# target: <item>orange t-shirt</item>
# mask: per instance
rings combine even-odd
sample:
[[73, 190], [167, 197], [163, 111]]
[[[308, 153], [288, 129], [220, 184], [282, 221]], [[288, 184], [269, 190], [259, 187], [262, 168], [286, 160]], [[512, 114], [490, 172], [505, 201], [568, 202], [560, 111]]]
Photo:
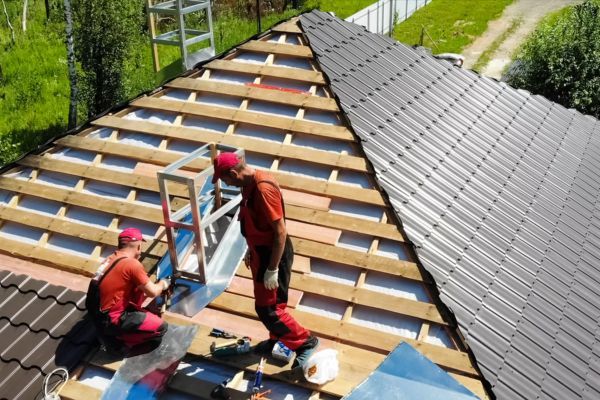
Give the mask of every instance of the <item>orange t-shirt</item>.
[[268, 181], [274, 182], [276, 186], [270, 183], [265, 182], [259, 183], [257, 187], [253, 185], [245, 189], [245, 199], [252, 194], [252, 199], [249, 199], [249, 206], [255, 227], [262, 231], [272, 231], [272, 223], [284, 217], [282, 205], [282, 196], [276, 181], [271, 175], [258, 169], [255, 173], [255, 182]]
[[[143, 298], [143, 292], [137, 289], [139, 285], [144, 285], [150, 280], [142, 265], [138, 260], [129, 257], [119, 261], [104, 278], [100, 285], [100, 311], [110, 310], [110, 314], [120, 315], [126, 308], [130, 302], [137, 303]], [[108, 270], [113, 261], [124, 256], [122, 252], [116, 251], [107, 259], [108, 263], [104, 273]]]

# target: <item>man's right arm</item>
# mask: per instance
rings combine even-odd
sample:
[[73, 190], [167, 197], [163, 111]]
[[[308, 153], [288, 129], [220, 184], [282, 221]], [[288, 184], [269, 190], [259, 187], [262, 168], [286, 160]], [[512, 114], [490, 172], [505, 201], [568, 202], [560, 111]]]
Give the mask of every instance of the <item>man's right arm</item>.
[[138, 286], [139, 290], [143, 291], [146, 296], [153, 298], [159, 295], [165, 290], [169, 287], [169, 282], [164, 279], [154, 283], [149, 280], [146, 284]]

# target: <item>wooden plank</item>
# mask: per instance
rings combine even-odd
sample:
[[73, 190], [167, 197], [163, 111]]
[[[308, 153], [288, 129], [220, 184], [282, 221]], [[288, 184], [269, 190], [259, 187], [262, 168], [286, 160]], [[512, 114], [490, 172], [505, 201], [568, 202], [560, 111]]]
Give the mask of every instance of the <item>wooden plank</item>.
[[287, 79], [321, 85], [326, 84], [323, 74], [318, 71], [313, 71], [298, 69], [292, 69], [284, 67], [257, 65], [248, 63], [244, 63], [227, 60], [214, 60], [204, 66], [209, 69], [264, 76]]
[[249, 152], [305, 161], [318, 164], [364, 172], [368, 172], [366, 160], [361, 157], [345, 155], [321, 150], [311, 149], [294, 145], [271, 142], [260, 139], [237, 135], [226, 135], [199, 129], [161, 124], [144, 121], [131, 120], [112, 116], [105, 116], [91, 123], [100, 126], [117, 129], [145, 133], [150, 135], [190, 141], [203, 145], [207, 143], [213, 142], [235, 147], [241, 147]]
[[333, 125], [285, 117], [269, 114], [223, 107], [208, 105], [192, 102], [172, 100], [167, 98], [143, 97], [135, 100], [131, 104], [132, 106], [137, 107], [184, 114], [211, 118], [239, 123], [249, 124], [261, 127], [268, 127], [296, 133], [300, 133], [344, 141], [351, 142], [357, 141], [350, 130], [344, 126]]
[[[233, 278], [229, 286], [226, 290], [231, 293], [251, 298], [254, 298], [254, 287], [250, 271], [246, 267], [243, 263], [238, 268], [238, 270], [244, 270], [248, 274], [239, 274]], [[300, 303], [303, 293], [290, 287], [288, 291], [288, 307], [292, 308], [296, 308], [299, 303]]]
[[102, 395], [102, 391], [98, 389], [84, 384], [75, 380], [71, 379], [66, 382], [66, 383], [61, 389], [59, 393], [60, 399], [65, 400], [99, 400]]
[[235, 84], [224, 82], [219, 82], [202, 79], [198, 79], [183, 77], [169, 82], [165, 84], [166, 87], [204, 92], [264, 101], [302, 108], [315, 109], [325, 111], [338, 112], [339, 109], [335, 99], [326, 97], [317, 96], [306, 93], [296, 93], [253, 86]]
[[0, 241], [0, 251], [22, 258], [29, 259], [33, 259], [56, 265], [61, 269], [91, 277], [96, 272], [100, 260], [88, 257], [84, 257], [60, 252], [41, 247], [36, 244], [30, 244], [2, 237]]
[[331, 199], [327, 197], [319, 196], [292, 190], [282, 188], [281, 190], [286, 206], [286, 212], [288, 206], [296, 206], [305, 207], [317, 210], [328, 211], [331, 203]]
[[311, 224], [309, 224], [288, 219], [286, 222], [286, 227], [289, 235], [294, 237], [307, 239], [327, 244], [333, 245], [337, 244], [342, 232], [340, 230], [328, 228]]
[[306, 274], [311, 272], [310, 259], [310, 258], [302, 256], [295, 254], [293, 263], [292, 267], [292, 271], [296, 271], [297, 272]]
[[[328, 338], [342, 341], [343, 343], [384, 352], [388, 352], [392, 350], [402, 341], [409, 343], [432, 361], [441, 366], [472, 375], [478, 374], [471, 364], [467, 353], [426, 343], [360, 326], [352, 323], [340, 321], [295, 309], [289, 309], [290, 313], [297, 321], [315, 334]], [[224, 292], [211, 303], [210, 307], [250, 317], [255, 317], [254, 303], [252, 299]]]
[[300, 58], [313, 58], [313, 54], [311, 48], [307, 46], [300, 45], [284, 44], [259, 40], [252, 40], [238, 46], [239, 50], [262, 53], [288, 56]]
[[[446, 325], [435, 304], [422, 302], [403, 298], [358, 287], [354, 287], [313, 277], [308, 274], [304, 274], [296, 272], [292, 272], [290, 287], [298, 291], [326, 297], [388, 311], [443, 325]], [[245, 268], [240, 267], [237, 271], [237, 276], [248, 277], [252, 274]]]
[[303, 33], [301, 29], [295, 20], [291, 20], [277, 25], [271, 28], [271, 30], [275, 32], [288, 33], [296, 33], [301, 34]]
[[125, 200], [117, 200], [92, 194], [83, 193], [54, 186], [6, 177], [0, 175], [0, 187], [7, 190], [35, 196], [68, 204], [76, 205], [87, 208], [91, 208], [112, 214], [134, 218], [159, 224], [163, 223], [162, 209], [133, 203]]
[[342, 264], [363, 268], [368, 270], [381, 272], [417, 281], [423, 281], [423, 277], [417, 265], [413, 262], [398, 260], [373, 254], [364, 253], [357, 251], [339, 247], [327, 245], [313, 241], [304, 239], [292, 238], [295, 253], [312, 258], [317, 258]]
[[318, 225], [374, 236], [380, 238], [384, 238], [396, 241], [402, 242], [405, 240], [396, 225], [382, 223], [361, 218], [354, 217], [302, 207], [299, 207], [286, 203], [286, 218], [297, 220]]
[[[313, 178], [294, 175], [273, 171], [269, 171], [282, 187], [299, 191], [357, 201], [377, 205], [386, 205], [380, 193], [376, 190], [318, 180]], [[66, 136], [56, 141], [58, 145], [94, 151], [107, 154], [122, 155], [129, 153], [131, 158], [150, 162], [161, 165], [168, 165], [180, 159], [181, 155], [169, 151], [148, 149], [143, 147], [110, 142], [103, 140], [79, 136]], [[199, 171], [209, 167], [211, 161], [199, 159], [188, 164], [185, 169], [193, 171]], [[172, 130], [178, 127], [171, 127]]]
[[481, 380], [476, 378], [470, 377], [455, 373], [449, 371], [449, 374], [461, 384], [472, 392], [482, 400], [488, 400], [490, 399], [485, 389]]
[[[20, 165], [73, 175], [108, 183], [117, 183], [122, 185], [155, 192], [159, 192], [158, 181], [156, 175], [150, 177], [143, 174], [129, 173], [117, 171], [92, 165], [88, 165], [74, 162], [33, 155], [30, 155], [25, 158], [17, 161]], [[170, 194], [187, 197], [188, 191], [177, 185], [169, 185]]]

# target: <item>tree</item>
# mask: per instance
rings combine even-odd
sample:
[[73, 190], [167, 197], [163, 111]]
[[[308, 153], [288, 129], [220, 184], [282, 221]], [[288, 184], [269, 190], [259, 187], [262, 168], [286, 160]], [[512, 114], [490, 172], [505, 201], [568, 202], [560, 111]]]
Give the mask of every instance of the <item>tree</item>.
[[583, 3], [575, 6], [544, 22], [528, 40], [525, 44], [506, 77], [507, 82], [513, 86], [531, 91], [533, 93], [542, 95], [567, 107], [576, 109], [584, 113], [600, 118], [600, 0], [588, 0]]
[[87, 114], [90, 118], [113, 106], [124, 99], [125, 91], [123, 78], [124, 72], [124, 66], [132, 38], [138, 27], [138, 22], [133, 1], [95, 0], [75, 0], [76, 7], [75, 14], [76, 27], [75, 32], [75, 54], [81, 69], [79, 80], [80, 84], [79, 90], [81, 102], [87, 106]]

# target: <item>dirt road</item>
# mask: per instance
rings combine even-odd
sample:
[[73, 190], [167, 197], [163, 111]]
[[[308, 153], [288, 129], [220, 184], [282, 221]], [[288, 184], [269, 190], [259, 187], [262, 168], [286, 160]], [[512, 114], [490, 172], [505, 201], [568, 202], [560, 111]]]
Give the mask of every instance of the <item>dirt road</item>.
[[489, 23], [487, 30], [461, 53], [465, 56], [464, 68], [472, 68], [482, 53], [516, 22], [519, 26], [504, 39], [492, 56], [488, 64], [481, 69], [481, 74], [499, 79], [503, 71], [509, 64], [515, 51], [520, 45], [535, 28], [541, 19], [548, 14], [569, 5], [580, 3], [584, 0], [517, 0], [506, 8], [500, 18]]

